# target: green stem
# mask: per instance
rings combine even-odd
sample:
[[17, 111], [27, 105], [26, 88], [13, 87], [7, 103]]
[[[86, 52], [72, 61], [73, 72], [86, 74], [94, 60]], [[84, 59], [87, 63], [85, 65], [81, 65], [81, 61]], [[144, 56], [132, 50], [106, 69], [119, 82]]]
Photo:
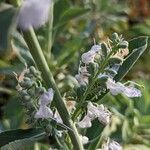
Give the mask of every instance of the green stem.
[[20, 5], [22, 1], [23, 0], [10, 0], [10, 3], [14, 5], [16, 7], [20, 6]]
[[89, 93], [90, 91], [91, 93], [92, 88], [97, 80], [97, 76], [101, 73], [103, 73], [104, 70], [110, 57], [113, 53], [113, 52], [112, 50], [106, 58], [101, 66], [100, 70], [99, 70], [93, 79], [92, 83], [89, 85], [82, 98], [81, 99], [80, 103], [76, 106], [76, 109], [72, 116], [72, 119], [73, 121], [77, 118], [81, 111], [81, 107], [79, 107], [83, 105], [82, 104], [86, 99]]
[[52, 87], [55, 92], [54, 101], [56, 107], [65, 125], [72, 129], [73, 130], [69, 130], [68, 132], [74, 147], [77, 150], [83, 150], [83, 146], [82, 144], [76, 128], [71, 119], [70, 118], [69, 114], [67, 110], [63, 100], [57, 87], [52, 74], [49, 68], [44, 56], [41, 48], [37, 39], [34, 31], [32, 27], [28, 30], [29, 31], [23, 32], [24, 38], [29, 48], [30, 52], [32, 56], [35, 61], [38, 68], [41, 71], [42, 75], [42, 76], [47, 86], [48, 87]]
[[47, 50], [48, 56], [50, 59], [51, 54], [51, 50], [53, 41], [52, 36], [53, 20], [53, 11], [54, 3], [52, 0], [51, 3], [49, 12], [49, 16], [48, 29], [47, 42]]

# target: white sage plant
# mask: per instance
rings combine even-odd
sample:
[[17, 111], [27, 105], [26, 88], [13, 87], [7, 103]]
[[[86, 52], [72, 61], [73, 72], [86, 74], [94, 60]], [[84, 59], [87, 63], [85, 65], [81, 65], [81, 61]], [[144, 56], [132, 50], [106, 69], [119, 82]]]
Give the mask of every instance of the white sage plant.
[[[1, 17], [0, 21], [5, 22], [6, 27], [2, 25], [1, 27], [4, 28], [6, 36], [0, 40], [0, 43], [5, 44], [1, 47], [6, 49], [7, 43], [11, 40], [10, 47], [13, 51], [13, 56], [6, 57], [7, 61], [15, 56], [20, 62], [20, 66], [16, 67], [16, 61], [10, 65], [2, 61], [0, 62], [4, 71], [7, 73], [7, 68], [15, 69], [17, 82], [16, 87], [20, 102], [24, 110], [25, 118], [25, 126], [29, 129], [21, 130], [6, 131], [6, 133], [0, 133], [2, 138], [8, 138], [8, 140], [0, 140], [0, 146], [7, 143], [6, 147], [1, 149], [10, 149], [10, 146], [17, 150], [19, 141], [19, 149], [25, 148], [20, 146], [40, 140], [40, 143], [49, 144], [49, 149], [82, 150], [86, 149], [89, 150], [123, 150], [124, 141], [128, 142], [128, 138], [132, 138], [136, 141], [143, 138], [142, 136], [135, 140], [134, 138], [135, 134], [131, 135], [132, 131], [139, 127], [140, 121], [138, 120], [139, 114], [138, 110], [134, 110], [134, 99], [139, 99], [142, 95], [139, 84], [134, 83], [128, 84], [121, 81], [145, 50], [147, 46], [148, 37], [144, 36], [127, 41], [120, 35], [114, 33], [108, 38], [103, 39], [98, 39], [92, 44], [85, 41], [86, 34], [87, 30], [78, 35], [75, 28], [79, 25], [73, 22], [68, 26], [68, 22], [76, 17], [81, 15], [89, 11], [89, 4], [83, 8], [71, 6], [74, 2], [67, 0], [9, 0], [5, 1], [3, 0], [0, 12]], [[79, 21], [81, 28], [77, 31], [81, 31], [86, 25], [87, 21]], [[83, 44], [87, 49], [79, 56], [78, 50], [83, 49]], [[25, 62], [26, 64], [22, 72], [18, 73], [19, 69]], [[116, 101], [123, 102], [123, 108], [117, 105]], [[124, 105], [123, 97], [127, 99], [128, 105]], [[78, 59], [68, 59], [66, 58], [78, 56]], [[70, 64], [79, 67], [70, 69]], [[12, 7], [3, 5], [8, 2]], [[94, 17], [91, 22], [97, 21]], [[63, 43], [65, 38], [67, 44]], [[8, 89], [3, 90], [10, 93]], [[142, 143], [147, 143], [144, 139]], [[98, 31], [97, 28], [92, 31]], [[132, 128], [132, 122], [135, 125]], [[111, 95], [106, 96], [109, 92]], [[81, 48], [75, 50], [76, 47]], [[124, 113], [120, 112], [120, 108]], [[13, 136], [15, 132], [17, 136]], [[16, 138], [21, 137], [20, 140]], [[92, 5], [93, 8], [95, 2]], [[64, 33], [66, 34], [64, 38]], [[6, 78], [2, 76], [1, 78]], [[130, 118], [128, 122], [128, 117]]]

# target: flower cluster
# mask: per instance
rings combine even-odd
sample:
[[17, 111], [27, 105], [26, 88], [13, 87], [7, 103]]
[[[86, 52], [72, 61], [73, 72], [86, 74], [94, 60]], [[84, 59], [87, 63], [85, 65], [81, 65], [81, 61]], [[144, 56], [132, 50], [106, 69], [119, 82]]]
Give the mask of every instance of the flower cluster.
[[17, 78], [18, 82], [17, 89], [18, 90], [21, 97], [21, 102], [24, 107], [25, 107], [27, 116], [28, 117], [27, 120], [28, 123], [32, 124], [37, 121], [35, 120], [40, 118], [42, 119], [46, 119], [50, 118], [57, 121], [57, 122], [62, 123], [62, 120], [60, 116], [56, 110], [54, 114], [53, 112], [49, 107], [52, 101], [54, 96], [54, 92], [52, 88], [49, 88], [48, 91], [46, 91], [41, 82], [42, 81], [41, 77], [41, 73], [32, 66], [29, 68], [26, 67]]
[[78, 126], [81, 128], [88, 128], [92, 126], [92, 125], [91, 121], [97, 118], [98, 118], [98, 120], [102, 123], [106, 125], [109, 124], [110, 120], [111, 114], [106, 107], [103, 106], [105, 105], [100, 104], [102, 105], [94, 106], [90, 101], [87, 106], [87, 113], [85, 117], [84, 115], [84, 117], [79, 123], [78, 121]]

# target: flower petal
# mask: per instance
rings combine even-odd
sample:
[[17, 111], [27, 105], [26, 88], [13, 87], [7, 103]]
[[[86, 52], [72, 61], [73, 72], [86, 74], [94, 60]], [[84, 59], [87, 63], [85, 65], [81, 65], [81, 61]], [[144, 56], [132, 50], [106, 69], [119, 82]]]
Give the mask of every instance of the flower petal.
[[49, 105], [47, 104], [51, 103], [52, 99], [53, 101], [54, 92], [52, 88], [48, 89], [48, 91], [43, 93], [40, 98], [39, 103], [41, 105]]
[[79, 122], [78, 123], [79, 128], [88, 128], [92, 126], [91, 122], [91, 118], [90, 117], [86, 115], [83, 119]]
[[84, 136], [82, 136], [81, 134], [79, 135], [81, 139], [83, 145], [88, 143], [89, 139], [88, 137]]
[[53, 113], [49, 107], [46, 106], [42, 106], [42, 104], [37, 112], [36, 111], [35, 118], [44, 118], [42, 119], [47, 118], [52, 118], [53, 117]]
[[124, 94], [128, 97], [132, 98], [133, 97], [141, 97], [142, 96], [141, 91], [137, 89], [134, 87], [126, 87], [124, 91], [123, 90], [123, 94]]

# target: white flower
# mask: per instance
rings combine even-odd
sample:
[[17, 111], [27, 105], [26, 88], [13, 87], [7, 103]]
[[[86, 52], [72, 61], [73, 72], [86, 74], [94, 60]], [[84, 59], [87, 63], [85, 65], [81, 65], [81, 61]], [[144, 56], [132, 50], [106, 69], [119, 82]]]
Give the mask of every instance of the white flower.
[[107, 141], [102, 144], [102, 150], [122, 150], [122, 146], [120, 144], [113, 140], [110, 140], [108, 137]]
[[119, 82], [116, 83], [116, 82], [109, 78], [106, 83], [107, 89], [109, 89], [111, 94], [114, 95], [123, 94], [127, 96], [128, 97], [132, 97], [130, 98], [135, 97], [140, 97], [141, 95], [141, 91], [132, 86], [126, 86]]
[[75, 74], [75, 77], [79, 84], [82, 85], [86, 86], [88, 83], [88, 76], [85, 76], [81, 74], [77, 74], [76, 76]]
[[124, 94], [128, 97], [141, 97], [142, 95], [140, 90], [136, 89], [136, 88], [131, 86], [127, 86], [123, 92], [123, 94]]
[[39, 106], [40, 104], [39, 109], [37, 112], [36, 111], [35, 118], [44, 118], [42, 119], [47, 118], [52, 118], [53, 116], [53, 112], [51, 110], [47, 105], [50, 104], [53, 99], [54, 93], [53, 89], [51, 88], [49, 89], [48, 90], [48, 91], [43, 93], [40, 98], [39, 101]]
[[83, 119], [79, 122], [78, 123], [79, 128], [88, 128], [92, 126], [91, 122], [91, 118], [90, 117], [86, 115]]
[[97, 117], [98, 115], [98, 120], [102, 123], [106, 125], [110, 123], [111, 114], [108, 109], [101, 104], [102, 105], [98, 105], [98, 112]]
[[54, 120], [55, 118], [58, 123], [63, 123], [63, 122], [58, 112], [59, 111], [55, 111], [54, 116]]
[[117, 142], [112, 140], [109, 144], [110, 145], [108, 145], [110, 150], [122, 150], [122, 148], [118, 142], [117, 144]]
[[39, 107], [39, 109], [36, 113], [34, 117], [37, 118], [43, 118], [41, 119], [48, 118], [52, 118], [53, 117], [53, 113], [49, 107], [42, 105]]
[[51, 88], [49, 89], [48, 90], [48, 91], [43, 93], [40, 98], [39, 103], [41, 105], [46, 105], [50, 104], [53, 99], [54, 93], [53, 89]]
[[107, 89], [109, 89], [111, 94], [113, 95], [117, 95], [123, 92], [124, 90], [124, 85], [120, 83], [115, 83], [115, 81], [113, 81], [113, 80], [109, 78], [106, 83]]
[[29, 29], [30, 26], [32, 26], [36, 28], [37, 28], [46, 23], [48, 19], [50, 6], [51, 0], [24, 0], [21, 7], [18, 17], [18, 24], [21, 29], [25, 30]]
[[92, 46], [90, 51], [94, 51], [92, 52], [97, 53], [101, 50], [101, 45], [94, 45]]
[[92, 125], [91, 121], [97, 118], [98, 118], [98, 120], [102, 123], [106, 125], [110, 123], [110, 120], [111, 114], [108, 109], [101, 104], [102, 105], [94, 106], [90, 101], [87, 106], [87, 115], [85, 116], [84, 117], [79, 123], [78, 121], [78, 126], [81, 128], [88, 128], [92, 126]]
[[108, 109], [101, 104], [102, 105], [95, 106], [90, 102], [89, 101], [87, 108], [88, 108], [87, 111], [87, 116], [88, 116], [92, 119], [90, 120], [95, 120], [93, 119], [98, 118], [98, 120], [102, 123], [107, 125], [108, 123], [109, 125], [111, 114]]
[[79, 84], [82, 85], [86, 86], [88, 83], [88, 78], [90, 75], [87, 70], [86, 66], [82, 66], [80, 67], [79, 68], [79, 74], [75, 75], [75, 77]]
[[89, 140], [88, 137], [80, 135], [79, 135], [82, 142], [82, 144], [87, 144]]
[[82, 54], [81, 59], [82, 62], [86, 64], [93, 63], [94, 62], [94, 58], [96, 54], [96, 53], [91, 52], [93, 51], [89, 51], [87, 52]]
[[86, 64], [93, 63], [94, 63], [94, 59], [96, 55], [99, 51], [101, 48], [101, 46], [99, 45], [93, 45], [90, 50], [90, 51], [87, 52], [82, 54], [81, 59], [82, 62]]
[[87, 106], [87, 117], [88, 115], [91, 119], [92, 120], [96, 118], [99, 112], [96, 106], [94, 106], [90, 101]]
[[80, 74], [82, 74], [84, 76], [90, 76], [90, 75], [87, 70], [87, 67], [85, 66], [81, 66], [79, 69]]

